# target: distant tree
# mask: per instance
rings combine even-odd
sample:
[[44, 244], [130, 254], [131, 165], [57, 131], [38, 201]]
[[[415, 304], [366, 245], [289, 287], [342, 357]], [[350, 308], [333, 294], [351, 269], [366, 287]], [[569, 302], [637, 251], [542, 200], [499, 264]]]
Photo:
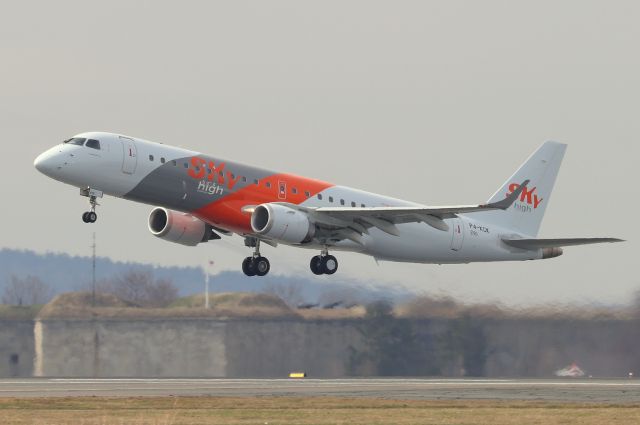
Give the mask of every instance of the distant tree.
[[433, 350], [428, 341], [420, 338], [414, 330], [411, 320], [400, 318], [396, 318], [393, 314], [393, 308], [391, 304], [385, 301], [379, 301], [368, 305], [366, 309], [366, 315], [359, 328], [365, 347], [359, 350], [351, 346], [351, 355], [348, 364], [348, 368], [352, 374], [361, 374], [363, 370], [372, 369], [374, 374], [382, 376], [406, 376], [429, 375], [437, 374], [439, 370], [433, 358]]
[[334, 303], [338, 303], [339, 306], [346, 307], [367, 303], [363, 299], [364, 297], [359, 294], [355, 289], [347, 287], [345, 288], [338, 287], [324, 290], [318, 295], [318, 303], [322, 305], [326, 305]]
[[5, 288], [2, 298], [2, 304], [19, 305], [24, 305], [45, 304], [52, 298], [53, 292], [51, 288], [37, 277], [31, 275], [21, 278], [15, 275], [11, 275], [8, 285]]
[[[464, 316], [450, 321], [448, 329], [440, 336], [440, 353], [443, 360], [448, 359], [451, 365], [451, 360], [458, 361], [458, 365], [462, 368], [461, 375], [466, 376], [484, 376], [485, 372], [485, 366], [488, 355], [488, 344], [486, 335], [482, 324], [477, 322], [469, 315]], [[458, 371], [452, 370], [452, 374], [458, 374]]]
[[151, 272], [145, 271], [129, 270], [114, 279], [100, 282], [99, 289], [102, 292], [112, 293], [121, 299], [138, 305], [144, 307], [165, 307], [176, 299], [178, 295], [178, 290], [170, 280], [164, 279], [155, 279]]
[[640, 319], [640, 290], [636, 290], [638, 291], [635, 291], [632, 303], [631, 310], [632, 316], [635, 318]]
[[262, 293], [264, 293], [277, 296], [282, 299], [285, 303], [291, 307], [296, 307], [301, 304], [304, 300], [303, 294], [303, 289], [301, 284], [297, 282], [291, 282], [287, 284], [273, 284], [266, 286]]

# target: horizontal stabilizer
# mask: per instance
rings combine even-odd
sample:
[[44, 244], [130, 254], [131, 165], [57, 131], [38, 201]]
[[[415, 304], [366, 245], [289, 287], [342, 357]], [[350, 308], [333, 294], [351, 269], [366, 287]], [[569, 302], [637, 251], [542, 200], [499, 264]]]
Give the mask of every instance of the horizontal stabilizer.
[[624, 242], [622, 239], [612, 238], [573, 238], [551, 239], [511, 239], [503, 238], [502, 241], [506, 244], [516, 248], [533, 250], [534, 249], [559, 247], [581, 245], [600, 243]]

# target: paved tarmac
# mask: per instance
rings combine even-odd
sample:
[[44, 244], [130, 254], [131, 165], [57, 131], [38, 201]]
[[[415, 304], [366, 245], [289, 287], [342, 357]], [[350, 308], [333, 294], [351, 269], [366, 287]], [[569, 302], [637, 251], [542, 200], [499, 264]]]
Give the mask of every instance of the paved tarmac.
[[564, 379], [560, 380], [482, 379], [310, 379], [110, 379], [34, 379], [0, 379], [0, 397], [46, 397], [91, 396], [127, 397], [140, 396], [290, 396], [307, 397], [311, 396], [364, 397], [395, 399], [449, 400], [471, 399], [492, 400], [531, 400], [573, 402], [603, 402], [640, 403], [640, 380]]

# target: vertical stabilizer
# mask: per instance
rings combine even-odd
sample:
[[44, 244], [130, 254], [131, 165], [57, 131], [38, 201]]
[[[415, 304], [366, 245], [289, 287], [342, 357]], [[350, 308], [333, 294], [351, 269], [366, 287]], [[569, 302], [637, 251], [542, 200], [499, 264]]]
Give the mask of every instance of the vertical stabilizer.
[[[531, 180], [528, 185], [511, 207], [503, 211], [484, 212], [481, 219], [532, 237], [537, 236], [543, 217], [550, 200], [551, 194], [567, 145], [550, 141], [541, 145], [489, 200], [490, 203], [499, 201], [518, 188], [522, 181]], [[479, 215], [474, 215], [474, 218], [479, 218]]]

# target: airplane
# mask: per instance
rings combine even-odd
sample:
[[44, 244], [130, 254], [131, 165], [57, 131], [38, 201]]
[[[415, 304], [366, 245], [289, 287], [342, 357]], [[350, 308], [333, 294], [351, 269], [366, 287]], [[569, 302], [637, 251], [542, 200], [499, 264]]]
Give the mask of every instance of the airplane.
[[177, 147], [108, 132], [87, 132], [72, 137], [44, 152], [34, 160], [35, 168], [51, 178], [79, 188], [81, 195], [89, 199], [90, 209], [81, 216], [85, 223], [95, 223], [97, 200], [105, 194], [155, 206], [148, 217], [148, 228], [152, 234], [164, 240], [188, 246], [193, 246], [235, 234], [240, 235], [253, 253], [242, 260], [242, 271], [249, 276], [265, 276], [271, 268], [269, 260], [260, 253], [260, 243], [276, 246], [282, 244], [321, 251], [310, 260], [310, 269], [315, 275], [334, 274], [338, 268], [338, 260], [329, 251], [349, 251], [370, 255], [376, 260], [438, 264], [546, 259], [560, 256], [565, 246], [622, 241], [615, 238], [580, 238], [536, 239], [567, 145], [551, 141], [542, 144], [508, 180], [485, 203], [459, 206], [428, 206], [296, 175], [271, 171]]

